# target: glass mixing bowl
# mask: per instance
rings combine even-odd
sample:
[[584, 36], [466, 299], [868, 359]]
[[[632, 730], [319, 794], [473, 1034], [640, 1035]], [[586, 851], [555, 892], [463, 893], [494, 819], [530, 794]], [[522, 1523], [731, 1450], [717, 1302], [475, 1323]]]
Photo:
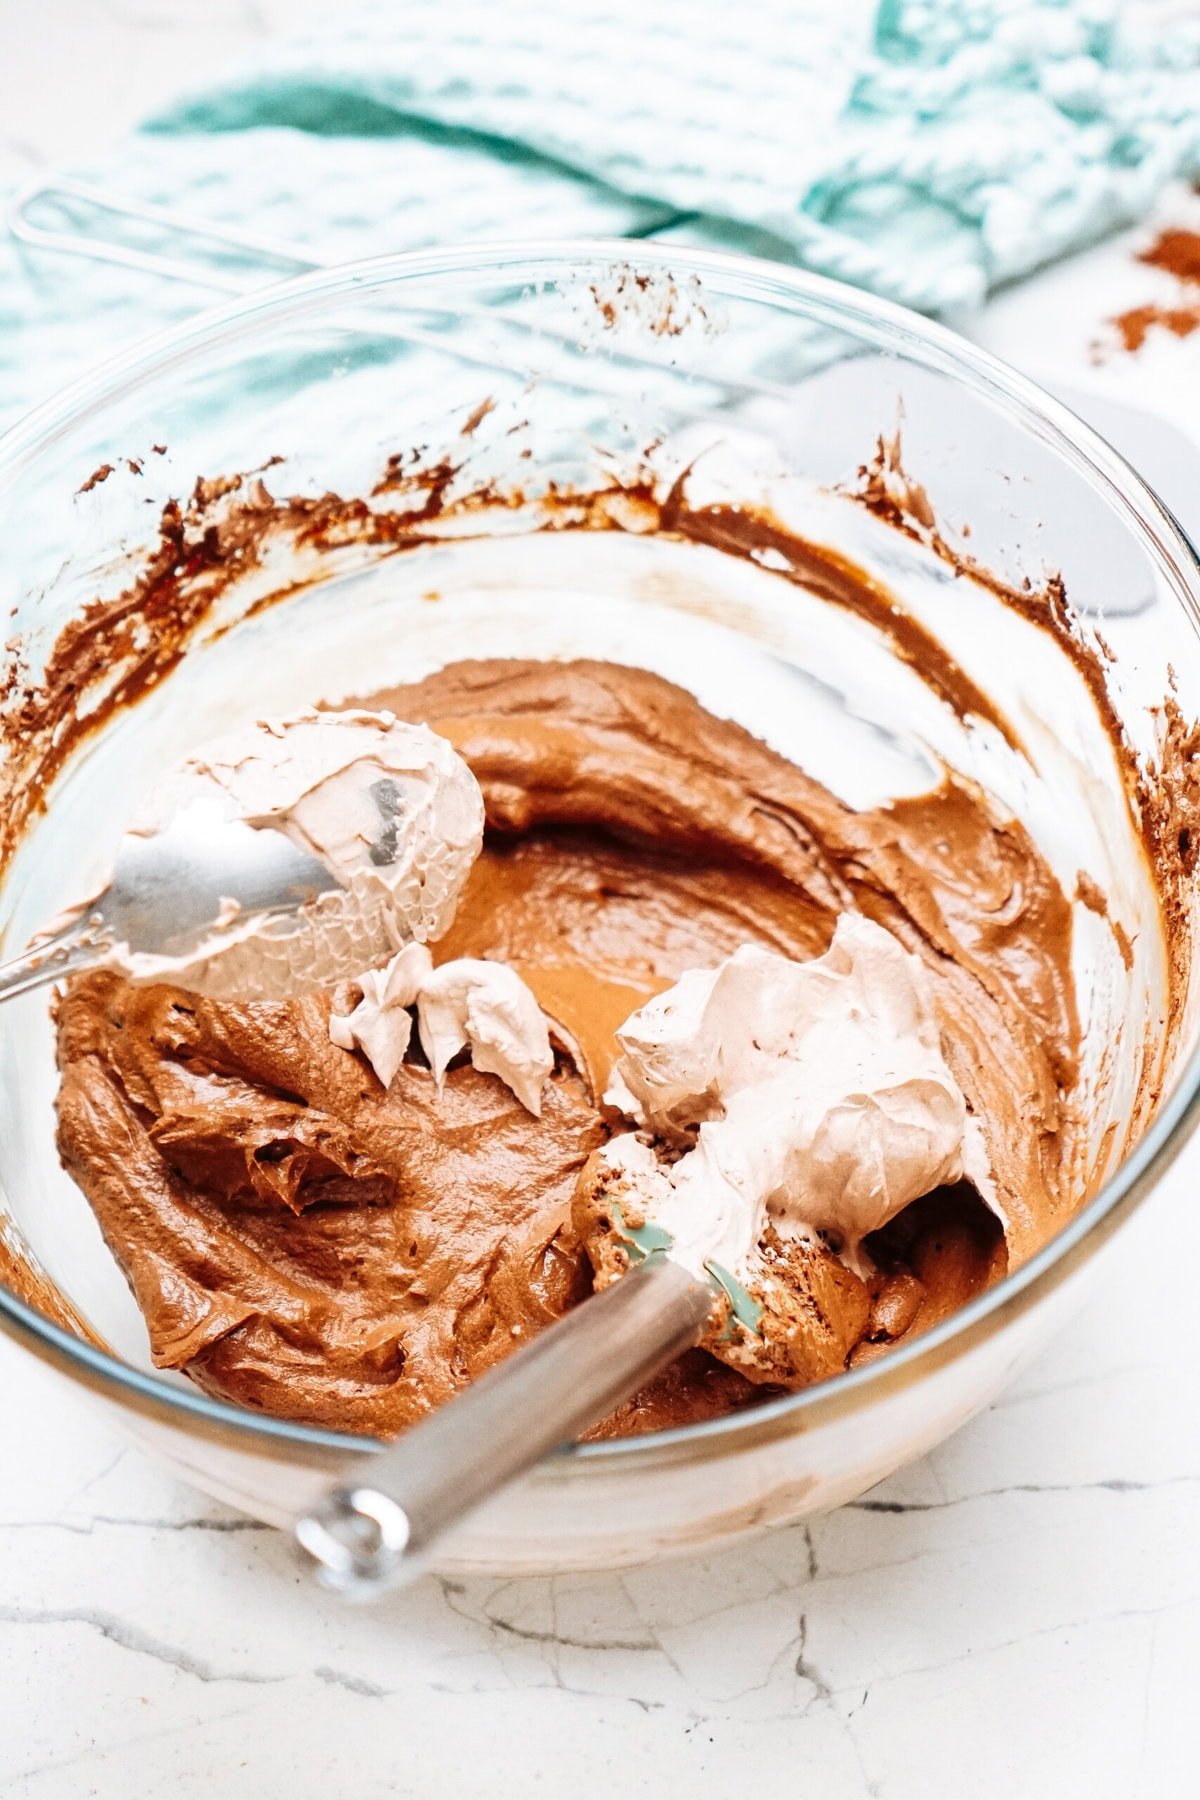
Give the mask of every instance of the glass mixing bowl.
[[[858, 292], [762, 262], [626, 243], [574, 243], [392, 257], [287, 283], [210, 313], [76, 384], [0, 439], [0, 554], [11, 621], [4, 709], [5, 855], [0, 922], [10, 954], [51, 914], [99, 881], [132, 806], [166, 764], [249, 711], [281, 710], [416, 676], [460, 655], [601, 655], [658, 669], [776, 744], [852, 800], [929, 785], [936, 755], [974, 774], [1020, 814], [1055, 868], [1100, 874], [1136, 945], [1130, 968], [1118, 966], [1081, 908], [1076, 978], [1091, 1049], [1085, 1204], [1046, 1249], [933, 1331], [836, 1380], [706, 1425], [564, 1450], [470, 1521], [447, 1550], [444, 1567], [512, 1571], [617, 1566], [841, 1504], [928, 1449], [983, 1406], [1069, 1315], [1116, 1228], [1148, 1194], [1194, 1121], [1199, 1068], [1186, 894], [1171, 1022], [1155, 889], [1138, 851], [1110, 742], [1088, 715], [1080, 670], [1051, 635], [945, 559], [953, 521], [991, 576], [1034, 594], [1057, 568], [1084, 623], [1103, 619], [1113, 700], [1130, 745], [1152, 758], [1169, 687], [1186, 717], [1200, 716], [1199, 571], [1190, 548], [1153, 494], [1106, 444], [1034, 386], [943, 329]], [[59, 1166], [53, 1145], [54, 1039], [44, 993], [5, 1007], [0, 1132], [0, 1322], [117, 1413], [129, 1431], [199, 1487], [280, 1525], [304, 1509], [347, 1452], [371, 1453], [366, 1441], [250, 1415], [150, 1367], [140, 1318], [82, 1196]], [[678, 476], [722, 498], [767, 501], [892, 589], [1037, 738], [1036, 779], [987, 728], [932, 697], [884, 631], [778, 581], [769, 555], [750, 563], [646, 529], [645, 490]], [[214, 583], [206, 544], [223, 499], [213, 477], [259, 469], [272, 494], [300, 497], [288, 524], [230, 580]], [[382, 517], [418, 506], [436, 484], [480, 497], [426, 532], [408, 523], [403, 555]], [[1148, 1102], [1135, 1102], [1146, 1032], [1163, 1069]], [[151, 561], [161, 610], [146, 612], [132, 586]], [[570, 504], [577, 493], [602, 494], [607, 530]], [[891, 518], [861, 503], [872, 479], [891, 495]], [[27, 690], [59, 682], [49, 725]], [[160, 541], [159, 518], [173, 499], [185, 510]], [[875, 449], [901, 425], [902, 454]]]

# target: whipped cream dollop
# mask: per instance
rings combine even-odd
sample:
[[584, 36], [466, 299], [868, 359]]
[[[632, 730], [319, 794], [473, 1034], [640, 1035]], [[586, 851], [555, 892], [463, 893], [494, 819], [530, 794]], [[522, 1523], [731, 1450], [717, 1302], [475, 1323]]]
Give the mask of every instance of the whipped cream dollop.
[[671, 1254], [699, 1277], [709, 1262], [744, 1280], [768, 1221], [783, 1234], [822, 1230], [852, 1267], [863, 1264], [862, 1240], [923, 1194], [968, 1174], [991, 1196], [982, 1140], [941, 1050], [930, 974], [889, 932], [861, 916], [844, 914], [826, 954], [802, 963], [746, 945], [712, 971], [692, 971], [629, 1018], [617, 1035], [623, 1050], [606, 1097], [658, 1140], [667, 1154], [632, 1132], [612, 1139], [600, 1155], [635, 1191], [647, 1217], [671, 1234]]
[[280, 999], [378, 965], [408, 943], [437, 940], [451, 924], [458, 898], [483, 841], [483, 800], [474, 775], [448, 742], [425, 726], [402, 722], [389, 713], [308, 712], [246, 726], [205, 746], [156, 790], [131, 830], [145, 837], [162, 828], [176, 810], [198, 798], [219, 800], [225, 816], [280, 833], [319, 859], [342, 884], [285, 917], [230, 913], [192, 953], [176, 956], [133, 954], [119, 946], [110, 960], [137, 980], [167, 980], [224, 999]]
[[331, 1013], [329, 1035], [339, 1047], [364, 1053], [385, 1089], [391, 1084], [410, 1045], [414, 1007], [420, 1041], [439, 1086], [451, 1060], [466, 1047], [477, 1070], [498, 1075], [532, 1115], [540, 1116], [542, 1087], [554, 1064], [546, 1020], [529, 988], [509, 965], [462, 957], [435, 967], [426, 945], [414, 942], [398, 953], [386, 968], [356, 977], [360, 999], [350, 1014]]

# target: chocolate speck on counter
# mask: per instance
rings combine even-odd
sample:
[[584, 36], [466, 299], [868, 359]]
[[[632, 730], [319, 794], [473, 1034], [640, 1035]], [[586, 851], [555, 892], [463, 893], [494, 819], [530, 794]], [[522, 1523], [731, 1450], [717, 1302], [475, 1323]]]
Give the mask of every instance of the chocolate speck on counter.
[[[1136, 261], [1155, 270], [1174, 281], [1176, 292], [1129, 308], [1110, 320], [1120, 346], [1128, 353], [1139, 352], [1153, 332], [1162, 330], [1182, 340], [1200, 328], [1200, 231], [1175, 226], [1162, 229], [1152, 243], [1137, 253]], [[1103, 360], [1106, 346], [1099, 344], [1092, 347], [1094, 360]]]

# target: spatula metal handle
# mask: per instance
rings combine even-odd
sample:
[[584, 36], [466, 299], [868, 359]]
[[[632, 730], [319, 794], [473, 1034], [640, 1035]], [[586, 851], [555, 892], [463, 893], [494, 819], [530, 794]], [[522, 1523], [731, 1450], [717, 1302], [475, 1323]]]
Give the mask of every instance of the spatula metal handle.
[[655, 1254], [571, 1312], [367, 1462], [361, 1480], [339, 1486], [294, 1528], [298, 1543], [323, 1584], [360, 1598], [411, 1578], [426, 1568], [440, 1539], [471, 1512], [551, 1452], [597, 1422], [701, 1337], [713, 1306], [713, 1289], [661, 1254]]

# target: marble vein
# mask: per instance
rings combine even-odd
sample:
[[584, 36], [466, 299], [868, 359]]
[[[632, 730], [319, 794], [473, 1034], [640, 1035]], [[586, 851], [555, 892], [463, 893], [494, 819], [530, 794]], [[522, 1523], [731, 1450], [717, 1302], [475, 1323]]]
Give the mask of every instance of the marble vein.
[[[466, 1591], [463, 1584], [444, 1578], [435, 1578], [450, 1611], [469, 1623], [486, 1629], [493, 1628], [511, 1637], [534, 1644], [591, 1651], [661, 1652], [662, 1645], [651, 1633], [639, 1638], [605, 1637], [579, 1637], [560, 1633], [554, 1626], [544, 1629], [522, 1626], [492, 1610], [497, 1599], [514, 1585], [511, 1581], [502, 1582], [488, 1594], [478, 1612], [457, 1603]], [[556, 1613], [556, 1594], [553, 1578], [549, 1577], [548, 1599], [553, 1619]]]
[[263, 1533], [274, 1531], [274, 1527], [264, 1522], [246, 1517], [210, 1518], [199, 1517], [179, 1519], [97, 1514], [89, 1519], [76, 1521], [61, 1518], [0, 1520], [0, 1532], [32, 1530], [65, 1532], [81, 1536], [93, 1536], [97, 1530], [112, 1528], [128, 1528], [148, 1531], [177, 1532], [196, 1531], [229, 1534], [246, 1532]]
[[1037, 1386], [1019, 1387], [993, 1401], [988, 1408], [988, 1412], [999, 1412], [1038, 1402], [1077, 1390], [1110, 1386], [1117, 1381], [1146, 1372], [1153, 1365], [1143, 1364], [1122, 1364], [1099, 1371], [1094, 1371], [1061, 1381], [1053, 1381]]
[[1151, 1492], [1174, 1486], [1200, 1484], [1200, 1475], [1182, 1474], [1156, 1480], [1142, 1481], [1119, 1477], [1075, 1483], [1017, 1483], [929, 1501], [896, 1501], [865, 1498], [847, 1502], [845, 1510], [873, 1513], [901, 1515], [945, 1510], [982, 1500], [1014, 1495], [1067, 1494], [1098, 1492], [1125, 1494]]
[[[67, 1757], [53, 1757], [17, 1770], [9, 1779], [14, 1782], [30, 1782], [44, 1775], [57, 1777], [64, 1772], [91, 1763], [100, 1762], [126, 1751], [195, 1731], [195, 1719], [184, 1719], [170, 1725], [136, 1733], [104, 1744], [93, 1743]], [[211, 1727], [231, 1719], [242, 1718], [254, 1713], [262, 1703], [258, 1700], [205, 1715], [205, 1726]]]
[[[1104, 1625], [1127, 1620], [1156, 1620], [1165, 1615], [1200, 1602], [1200, 1592], [1150, 1607], [1120, 1608], [1082, 1618], [1070, 1619], [1036, 1627], [995, 1643], [974, 1645], [950, 1657], [923, 1664], [907, 1666], [875, 1675], [870, 1686], [878, 1687], [968, 1664], [978, 1665], [983, 1658], [995, 1656], [1042, 1638], [1060, 1636], [1066, 1633], [1090, 1631]], [[831, 1701], [838, 1701], [845, 1695], [858, 1692], [862, 1683], [860, 1676], [855, 1681], [833, 1689], [830, 1696]]]
[[103, 1609], [83, 1607], [44, 1609], [0, 1605], [0, 1625], [43, 1627], [82, 1625], [123, 1650], [145, 1656], [205, 1683], [233, 1682], [254, 1685], [272, 1684], [286, 1680], [287, 1676], [244, 1670], [222, 1670], [181, 1648], [164, 1642], [131, 1622]]
[[463, 1686], [434, 1681], [425, 1684], [433, 1692], [456, 1698], [468, 1695], [489, 1696], [502, 1692], [516, 1696], [528, 1693], [553, 1693], [611, 1706], [631, 1706], [646, 1714], [666, 1710], [666, 1702], [649, 1700], [635, 1695], [622, 1694], [595, 1688], [585, 1688], [558, 1678], [543, 1682], [534, 1681], [504, 1686], [479, 1682]]
[[802, 1614], [799, 1623], [799, 1638], [793, 1666], [796, 1675], [812, 1686], [813, 1694], [808, 1706], [821, 1702], [827, 1703], [832, 1700], [833, 1690], [819, 1670], [807, 1657], [808, 1625], [807, 1616]]
[[312, 1672], [315, 1678], [326, 1684], [365, 1698], [380, 1699], [394, 1694], [396, 1690], [387, 1688], [367, 1679], [327, 1665], [318, 1665]]
[[1138, 1767], [1144, 1766], [1148, 1746], [1151, 1705], [1155, 1684], [1160, 1618], [1156, 1616], [1152, 1618], [1142, 1691], [1139, 1740]]
[[107, 1459], [100, 1469], [89, 1476], [77, 1487], [72, 1491], [66, 1504], [68, 1507], [80, 1500], [109, 1477], [128, 1454], [127, 1446], [122, 1445]]

